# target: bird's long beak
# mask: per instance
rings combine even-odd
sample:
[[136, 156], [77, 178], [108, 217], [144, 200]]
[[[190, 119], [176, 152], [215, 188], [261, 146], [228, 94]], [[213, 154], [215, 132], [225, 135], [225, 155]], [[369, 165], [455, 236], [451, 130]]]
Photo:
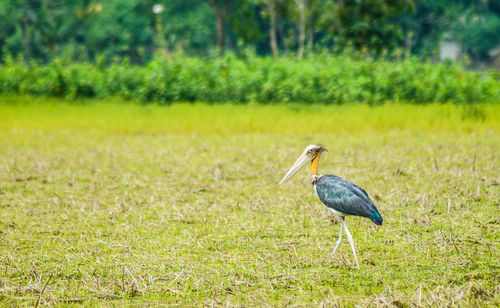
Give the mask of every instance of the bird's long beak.
[[306, 154], [307, 153], [303, 153], [296, 161], [293, 165], [285, 175], [279, 183], [279, 185], [283, 184], [284, 183], [289, 179], [309, 161], [309, 159]]

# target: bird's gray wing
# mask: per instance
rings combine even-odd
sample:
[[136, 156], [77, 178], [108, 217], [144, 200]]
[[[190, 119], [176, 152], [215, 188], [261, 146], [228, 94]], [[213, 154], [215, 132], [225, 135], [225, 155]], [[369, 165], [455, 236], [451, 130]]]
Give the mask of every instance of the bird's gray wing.
[[366, 192], [362, 188], [339, 177], [331, 175], [325, 175], [316, 181], [316, 191], [322, 203], [328, 207], [345, 214], [352, 215], [361, 216], [369, 218], [376, 224], [382, 224], [382, 218], [372, 201], [369, 198]]

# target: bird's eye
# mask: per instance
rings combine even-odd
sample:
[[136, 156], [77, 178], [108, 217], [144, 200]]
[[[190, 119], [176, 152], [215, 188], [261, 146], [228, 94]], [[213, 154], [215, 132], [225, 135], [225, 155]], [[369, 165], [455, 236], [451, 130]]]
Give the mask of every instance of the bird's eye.
[[310, 150], [307, 152], [308, 154], [312, 153], [312, 150]]

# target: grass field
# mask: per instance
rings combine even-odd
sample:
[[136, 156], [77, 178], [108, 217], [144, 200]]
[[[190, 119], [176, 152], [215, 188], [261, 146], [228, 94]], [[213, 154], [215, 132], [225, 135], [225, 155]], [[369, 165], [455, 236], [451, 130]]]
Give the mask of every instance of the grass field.
[[[102, 102], [89, 101], [71, 102], [23, 97], [0, 97], [0, 306], [45, 304], [52, 305], [136, 305], [149, 304], [230, 306], [285, 305], [478, 306], [500, 306], [500, 158], [500, 105], [479, 105], [475, 106], [387, 104], [375, 107], [360, 105], [333, 106], [231, 105], [177, 104], [169, 106], [143, 105], [118, 101]], [[357, 247], [361, 268], [357, 271], [346, 240], [335, 257], [329, 258], [340, 227], [313, 194], [304, 169], [283, 187], [276, 184], [308, 143], [321, 143], [330, 150], [320, 163], [320, 172], [339, 175], [367, 189], [385, 220], [380, 228], [364, 218], [349, 217], [347, 221]]]

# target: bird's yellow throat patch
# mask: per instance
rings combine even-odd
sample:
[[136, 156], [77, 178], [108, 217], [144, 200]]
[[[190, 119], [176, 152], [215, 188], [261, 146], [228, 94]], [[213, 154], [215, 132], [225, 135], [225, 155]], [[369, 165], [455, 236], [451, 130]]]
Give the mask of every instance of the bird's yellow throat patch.
[[316, 175], [319, 174], [318, 171], [319, 161], [321, 153], [318, 153], [316, 157], [312, 160], [310, 170], [310, 176]]

